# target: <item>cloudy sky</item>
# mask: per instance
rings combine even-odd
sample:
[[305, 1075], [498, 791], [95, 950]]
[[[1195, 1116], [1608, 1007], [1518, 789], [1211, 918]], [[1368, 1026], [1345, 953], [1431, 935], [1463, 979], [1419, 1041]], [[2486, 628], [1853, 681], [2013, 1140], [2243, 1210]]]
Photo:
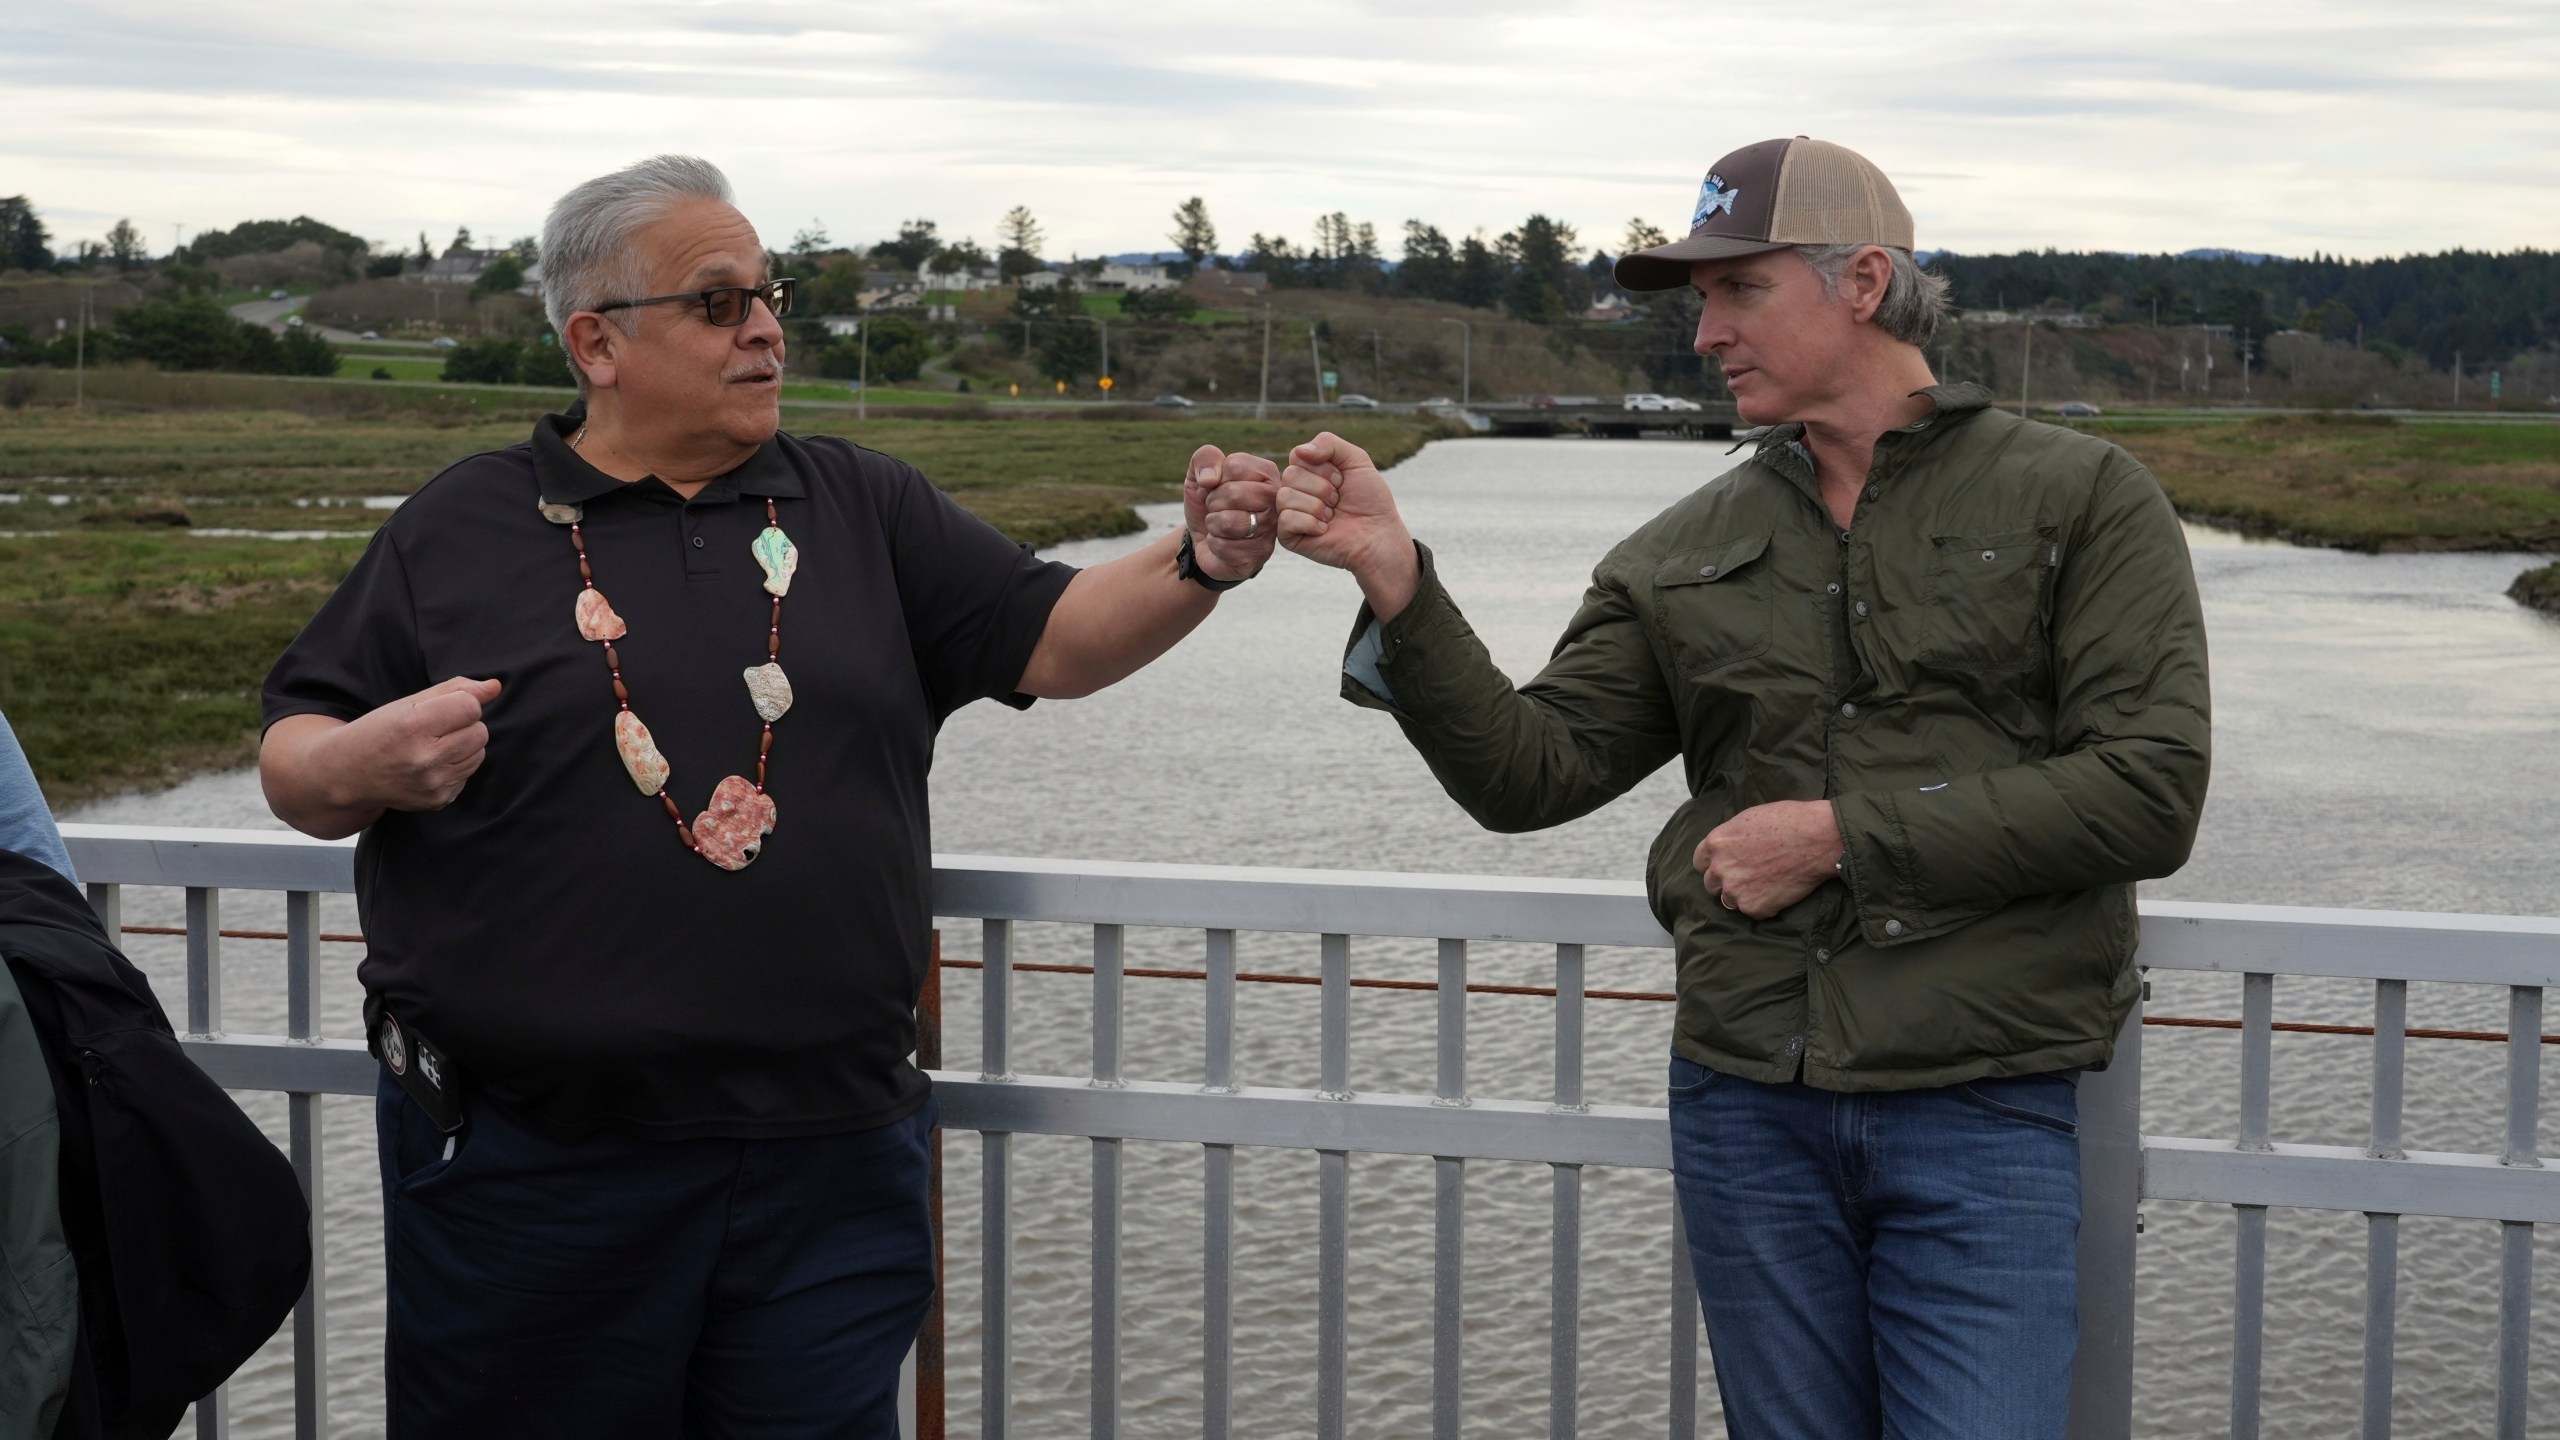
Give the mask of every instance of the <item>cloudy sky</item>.
[[1155, 247], [1184, 196], [1203, 195], [1229, 249], [1259, 229], [1306, 242], [1317, 214], [1340, 209], [1394, 237], [1405, 218], [1497, 233], [1542, 210], [1611, 251], [1630, 216], [1680, 230], [1701, 173], [1724, 151], [1772, 135], [1808, 133], [1859, 148], [1897, 180], [1927, 248], [2244, 249], [2357, 256], [2560, 244], [2560, 5], [2547, 0], [2258, 0], [2254, 3], [1970, 0], [1954, 6], [1554, 0], [1308, 0], [1252, 5], [665, 0], [441, 0], [417, 6], [289, 6], [258, 0], [72, 0], [0, 8], [0, 194], [28, 193], [64, 247], [130, 215], [161, 250], [173, 232], [304, 212], [381, 241], [525, 235], [566, 185], [650, 152], [690, 150], [723, 164], [770, 243], [817, 220], [840, 242], [881, 236], [912, 215], [986, 242], [1008, 206], [1030, 206], [1059, 256]]

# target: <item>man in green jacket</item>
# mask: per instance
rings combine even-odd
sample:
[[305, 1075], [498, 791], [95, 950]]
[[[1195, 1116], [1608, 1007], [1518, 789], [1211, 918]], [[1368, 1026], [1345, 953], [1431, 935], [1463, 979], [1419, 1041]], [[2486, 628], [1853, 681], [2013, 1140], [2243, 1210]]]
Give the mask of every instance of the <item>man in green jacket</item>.
[[2063, 1431], [2075, 1334], [2076, 1072], [2105, 1064], [2137, 994], [2133, 882], [2174, 872], [2191, 847], [2210, 767], [2206, 644], [2189, 560], [2173, 509], [2144, 467], [2108, 442], [1994, 412], [1980, 387], [1936, 384], [1922, 351], [1947, 303], [1943, 283], [1915, 266], [1910, 215], [1876, 167], [1842, 147], [1797, 137], [1736, 150], [1709, 174], [1688, 237], [1617, 262], [1627, 289], [1695, 288], [1703, 304], [1695, 349], [1716, 361], [1758, 445], [1752, 457], [1647, 523], [1608, 554], [1546, 668], [1517, 689], [1489, 661], [1367, 454], [1328, 433], [1296, 450], [1283, 489], [1282, 543], [1354, 574], [1366, 599], [1345, 664], [1345, 697], [1392, 714], [1453, 798], [1490, 829], [1523, 832], [1593, 811], [1677, 756], [1689, 789], [1652, 848], [1648, 892], [1677, 949], [1679, 1003], [1669, 1080], [1676, 1177], [1730, 1429], [1739, 1440], [1872, 1436], [2048, 1439]]

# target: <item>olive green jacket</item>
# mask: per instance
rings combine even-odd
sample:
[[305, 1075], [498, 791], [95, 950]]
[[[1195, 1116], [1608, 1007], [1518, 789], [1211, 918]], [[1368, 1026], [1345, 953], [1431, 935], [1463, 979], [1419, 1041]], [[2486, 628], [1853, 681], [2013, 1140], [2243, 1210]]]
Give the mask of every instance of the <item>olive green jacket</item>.
[[[2147, 470], [2111, 443], [1993, 411], [1979, 386], [1933, 387], [1934, 414], [1882, 438], [1848, 534], [1830, 521], [1797, 426], [1774, 428], [1750, 460], [1670, 507], [1606, 556], [1548, 666], [1517, 690], [1494, 665], [1424, 556], [1420, 594], [1389, 624], [1355, 623], [1345, 698], [1392, 713], [1453, 799], [1489, 829], [1526, 832], [1587, 814], [1681, 756], [1690, 797], [1663, 826], [1648, 863], [1651, 904], [1678, 947], [1677, 1052], [1721, 1072], [1845, 1091], [1915, 1088], [2105, 1063], [2136, 995], [2133, 881], [2173, 873], [2188, 857], [2209, 777], [2209, 701], [2205, 637], [2184, 534]], [[1710, 829], [1753, 805], [1815, 797], [1833, 800], [1846, 850], [1845, 875], [1770, 920], [1754, 921], [1711, 900], [1690, 857]]]

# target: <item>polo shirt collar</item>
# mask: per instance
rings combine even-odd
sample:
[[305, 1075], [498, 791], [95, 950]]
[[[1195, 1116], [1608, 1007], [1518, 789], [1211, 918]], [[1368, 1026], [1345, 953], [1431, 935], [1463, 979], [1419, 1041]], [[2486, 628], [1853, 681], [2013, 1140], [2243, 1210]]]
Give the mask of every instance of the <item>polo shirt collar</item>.
[[[584, 423], [583, 404], [567, 412], [545, 416], [535, 423], [531, 443], [542, 502], [548, 504], [579, 505], [625, 489], [627, 484], [589, 464], [568, 442]], [[805, 484], [796, 466], [783, 450], [779, 430], [739, 466], [710, 483], [696, 500], [730, 500], [742, 495], [777, 498], [805, 498]]]

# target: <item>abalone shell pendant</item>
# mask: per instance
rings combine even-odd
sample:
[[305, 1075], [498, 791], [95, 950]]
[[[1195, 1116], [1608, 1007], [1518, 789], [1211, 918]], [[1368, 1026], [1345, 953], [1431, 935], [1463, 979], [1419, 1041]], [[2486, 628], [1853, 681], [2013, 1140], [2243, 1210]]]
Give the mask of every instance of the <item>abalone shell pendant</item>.
[[625, 709], [617, 713], [614, 724], [615, 745], [624, 765], [642, 795], [656, 795], [663, 790], [670, 773], [669, 763], [658, 750], [648, 729], [632, 711]]
[[708, 807], [694, 820], [691, 830], [703, 857], [724, 870], [735, 871], [745, 868], [760, 854], [762, 838], [774, 828], [777, 812], [773, 800], [741, 776], [731, 775], [719, 782]]
[[790, 708], [793, 702], [793, 693], [789, 680], [778, 663], [769, 662], [763, 665], [747, 668], [743, 673], [754, 707], [762, 720], [769, 723], [779, 720]]
[[778, 526], [768, 525], [751, 544], [752, 553], [764, 573], [763, 589], [778, 597], [786, 595], [799, 562], [796, 547]]
[[575, 613], [578, 631], [588, 641], [609, 641], [621, 638], [627, 633], [626, 625], [599, 590], [590, 587], [580, 590], [575, 603]]

